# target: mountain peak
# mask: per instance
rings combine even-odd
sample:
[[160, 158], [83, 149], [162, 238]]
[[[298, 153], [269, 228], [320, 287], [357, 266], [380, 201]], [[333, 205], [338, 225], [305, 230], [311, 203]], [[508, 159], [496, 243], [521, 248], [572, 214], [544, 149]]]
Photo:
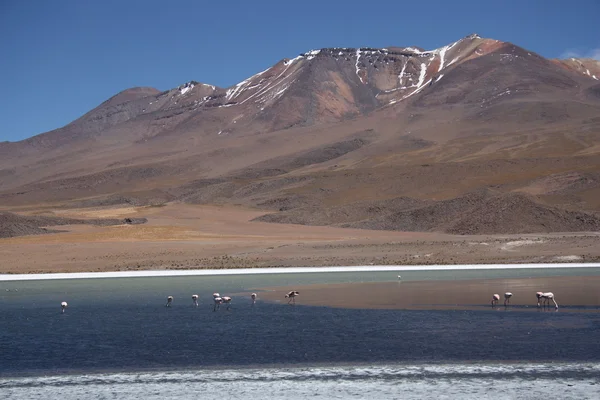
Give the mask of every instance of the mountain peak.
[[[465, 59], [486, 54], [492, 46], [474, 33], [453, 43], [433, 50], [426, 50], [416, 47], [396, 47], [382, 48], [360, 47], [355, 48], [335, 47], [316, 49], [301, 53], [294, 58], [285, 58], [275, 65], [229, 88], [226, 93], [226, 100], [236, 105], [257, 104], [262, 111], [266, 105], [276, 103], [284, 94], [293, 92], [292, 88], [297, 85], [305, 87], [324, 81], [334, 79], [334, 85], [328, 84], [333, 91], [343, 90], [347, 95], [346, 102], [355, 103], [357, 97], [363, 98], [369, 106], [343, 107], [350, 114], [377, 106], [400, 101], [423, 89], [426, 85], [439, 80], [443, 75], [442, 71]], [[319, 77], [308, 78], [315, 73]], [[477, 45], [487, 45], [480, 49]]]
[[134, 100], [158, 94], [161, 92], [157, 89], [152, 87], [133, 87], [124, 90], [118, 93], [107, 100], [101, 105], [106, 106], [112, 106]]
[[198, 82], [198, 81], [193, 80], [188, 82], [187, 82], [177, 87], [176, 89], [179, 90], [182, 95], [190, 91], [195, 87], [203, 87], [204, 89], [208, 89], [214, 91], [217, 89], [214, 85], [207, 84]]

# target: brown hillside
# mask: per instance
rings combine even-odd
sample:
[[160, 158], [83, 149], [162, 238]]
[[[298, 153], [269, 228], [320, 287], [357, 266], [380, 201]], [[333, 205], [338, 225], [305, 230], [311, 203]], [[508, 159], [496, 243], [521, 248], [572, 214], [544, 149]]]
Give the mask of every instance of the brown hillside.
[[[14, 143], [0, 143], [0, 209], [15, 209], [48, 205], [61, 208], [123, 204], [145, 205], [178, 202], [201, 204], [236, 204], [273, 212], [260, 220], [302, 224], [350, 226], [379, 229], [472, 232], [574, 231], [595, 229], [594, 212], [600, 212], [600, 102], [596, 64], [589, 60], [549, 60], [513, 44], [471, 35], [437, 49], [423, 50], [415, 47], [365, 48], [324, 48], [285, 59], [227, 89], [192, 81], [162, 92], [151, 88], [133, 88], [121, 92], [63, 128]], [[515, 208], [518, 218], [497, 213], [504, 205]], [[525, 193], [536, 197], [519, 197], [513, 193]]]

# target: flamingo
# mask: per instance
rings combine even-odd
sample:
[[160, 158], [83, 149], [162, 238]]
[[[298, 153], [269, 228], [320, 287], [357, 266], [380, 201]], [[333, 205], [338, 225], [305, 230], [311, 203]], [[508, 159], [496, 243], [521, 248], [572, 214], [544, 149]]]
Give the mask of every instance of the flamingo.
[[510, 302], [510, 298], [514, 295], [510, 292], [506, 292], [504, 295], [505, 300], [504, 301], [504, 306], [507, 306]]
[[197, 307], [198, 307], [198, 297], [200, 297], [196, 294], [192, 295], [193, 304]]
[[543, 304], [548, 306], [551, 299], [553, 301], [555, 305], [555, 309], [558, 309], [559, 307], [557, 303], [554, 298], [554, 294], [551, 292], [544, 292], [546, 293], [542, 293]]
[[257, 296], [256, 292], [251, 294], [252, 304], [255, 304]]
[[214, 306], [213, 311], [215, 311], [220, 308], [220, 304], [224, 301], [223, 300], [220, 296], [214, 296], [213, 301], [214, 299]]
[[165, 306], [167, 307], [171, 307], [172, 302], [173, 300], [173, 296], [168, 296], [167, 298], [167, 302]]
[[66, 308], [68, 307], [68, 303], [66, 301], [62, 301], [64, 302], [61, 302], [61, 313], [64, 313]]
[[492, 306], [496, 306], [500, 298], [499, 294], [493, 294], [491, 304]]
[[299, 295], [299, 292], [297, 291], [289, 291], [285, 296], [285, 298], [289, 298], [288, 304], [293, 301], [294, 305], [295, 303], [295, 297]]
[[227, 296], [223, 296], [222, 298], [222, 302], [226, 304], [227, 304], [227, 306], [226, 310], [229, 310], [231, 305], [232, 298]]
[[540, 301], [543, 297], [544, 293], [542, 292], [536, 292], [537, 302], [537, 307], [540, 307]]

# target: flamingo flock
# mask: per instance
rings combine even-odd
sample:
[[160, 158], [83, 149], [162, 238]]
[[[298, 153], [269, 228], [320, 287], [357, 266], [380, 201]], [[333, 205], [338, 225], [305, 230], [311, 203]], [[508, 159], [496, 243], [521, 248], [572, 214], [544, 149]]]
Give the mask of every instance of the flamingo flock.
[[[227, 305], [226, 309], [230, 310], [232, 298], [228, 296], [222, 296], [218, 293], [216, 291], [213, 295], [213, 301], [214, 305], [213, 307], [213, 311], [219, 310], [222, 303]], [[198, 308], [199, 304], [198, 300], [200, 295], [194, 294], [192, 296], [193, 305]], [[173, 302], [173, 296], [167, 296], [167, 302], [165, 307], [171, 307]], [[256, 293], [252, 293], [251, 296], [253, 306], [256, 303], [257, 295]], [[62, 302], [63, 312], [66, 307], [66, 302]]]
[[[551, 300], [554, 304], [557, 311], [559, 307], [556, 301], [552, 292], [536, 292], [537, 302], [537, 307], [546, 307], [550, 305]], [[510, 300], [513, 295], [511, 292], [505, 292], [504, 295], [504, 305], [505, 307], [510, 304]], [[500, 294], [493, 294], [491, 302], [492, 307], [496, 307], [500, 298]]]
[[[556, 310], [559, 308], [558, 304], [552, 292], [536, 292], [537, 302], [537, 308], [550, 306], [550, 302], [553, 302]], [[216, 291], [213, 295], [213, 311], [219, 310], [222, 304], [226, 304], [226, 310], [230, 310], [232, 301], [232, 298], [228, 296], [222, 296]], [[287, 304], [295, 304], [296, 300], [300, 293], [294, 290], [288, 292], [284, 297], [289, 299]], [[510, 300], [514, 295], [510, 292], [504, 292], [504, 306], [506, 307], [510, 304]], [[492, 307], [496, 307], [501, 297], [496, 292], [492, 297], [491, 303]], [[193, 306], [198, 307], [199, 305], [198, 298], [200, 297], [196, 294], [192, 294]], [[171, 307], [173, 302], [173, 296], [168, 296], [165, 307]], [[61, 304], [61, 313], [64, 313], [69, 304], [64, 300]], [[253, 306], [256, 302], [257, 294], [253, 292], [250, 296]]]

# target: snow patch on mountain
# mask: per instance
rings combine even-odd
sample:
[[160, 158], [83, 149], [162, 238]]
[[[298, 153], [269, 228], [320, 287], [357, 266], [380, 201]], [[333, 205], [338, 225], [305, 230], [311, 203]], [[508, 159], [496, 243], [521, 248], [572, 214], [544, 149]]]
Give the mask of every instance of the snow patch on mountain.
[[284, 65], [288, 66], [299, 60], [303, 58], [303, 57], [304, 56], [300, 55], [296, 57], [295, 58], [286, 60], [284, 61]]
[[365, 83], [359, 73], [360, 69], [359, 68], [359, 62], [361, 54], [361, 50], [360, 48], [356, 50], [356, 64], [355, 62], [356, 74], [357, 76], [363, 84]]
[[430, 52], [424, 51], [420, 51], [419, 49], [412, 47], [407, 47], [403, 50], [408, 51], [417, 54], [423, 54], [428, 53]]
[[417, 87], [421, 87], [425, 78], [427, 69], [427, 65], [424, 63], [422, 63], [419, 77], [419, 80], [417, 84]]
[[187, 83], [179, 87], [179, 91], [182, 96], [194, 88], [194, 84], [190, 82]]
[[404, 76], [405, 71], [407, 63], [406, 61], [403, 65], [402, 69], [398, 77], [398, 82], [401, 87], [402, 85], [402, 80]]
[[311, 60], [315, 58], [321, 51], [322, 50], [312, 50], [306, 53], [305, 54], [307, 60]]

